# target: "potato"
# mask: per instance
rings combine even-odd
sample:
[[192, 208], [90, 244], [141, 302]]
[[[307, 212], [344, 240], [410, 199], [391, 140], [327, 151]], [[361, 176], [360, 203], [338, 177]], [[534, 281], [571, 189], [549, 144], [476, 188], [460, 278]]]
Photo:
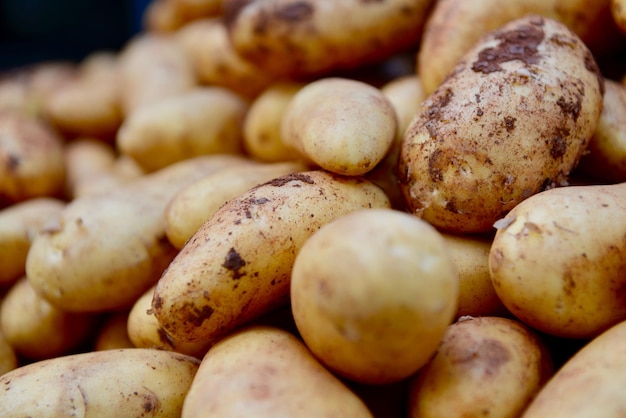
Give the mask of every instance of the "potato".
[[409, 408], [410, 418], [495, 417], [518, 417], [553, 373], [552, 359], [544, 342], [530, 329], [518, 321], [506, 318], [485, 316], [476, 318], [464, 317], [449, 327], [437, 352], [427, 365], [411, 380]]
[[130, 339], [127, 330], [128, 312], [124, 311], [120, 311], [111, 314], [107, 317], [96, 335], [93, 347], [93, 351], [98, 351], [130, 348], [134, 348], [135, 346]]
[[188, 57], [195, 72], [199, 84], [224, 87], [250, 100], [256, 97], [260, 92], [277, 78], [267, 73], [251, 62], [245, 59], [234, 50], [229, 38], [227, 30], [223, 19], [215, 18], [206, 18], [193, 21], [185, 25], [176, 32], [175, 37], [184, 52]]
[[564, 417], [570, 418], [585, 417], [617, 417], [622, 415], [626, 407], [626, 399], [623, 395], [623, 389], [626, 384], [626, 377], [623, 372], [626, 365], [626, 322], [622, 321], [591, 340], [570, 358], [542, 388], [522, 416], [523, 418]]
[[296, 254], [306, 239], [323, 225], [341, 215], [362, 208], [389, 207], [389, 202], [383, 191], [372, 183], [360, 178], [339, 176], [322, 170], [315, 170], [282, 176], [253, 188], [226, 203], [202, 225], [171, 263], [158, 282], [152, 303], [153, 311], [164, 330], [177, 341], [209, 341], [213, 343], [234, 329], [288, 302], [291, 271]]
[[[90, 171], [83, 166], [90, 163], [90, 159], [96, 159], [96, 155], [91, 155], [86, 149], [80, 151], [66, 156], [68, 174], [72, 174], [75, 182], [70, 195], [72, 198], [76, 198], [88, 195], [106, 193], [135, 180], [146, 174], [134, 159], [126, 155], [118, 155], [107, 170], [103, 167], [97, 167], [97, 163], [94, 161]], [[74, 159], [71, 163], [68, 159]], [[82, 160], [79, 162], [74, 160]]]
[[442, 236], [429, 224], [409, 214], [391, 209], [362, 209], [341, 216], [323, 226], [305, 242], [296, 257], [292, 270], [290, 297], [294, 318], [299, 332], [307, 346], [324, 365], [336, 373], [354, 381], [372, 384], [392, 383], [407, 378], [424, 365], [435, 352], [447, 328], [452, 322], [457, 309], [459, 287], [458, 272], [446, 249]]
[[22, 201], [37, 197], [59, 197], [63, 189], [65, 170], [63, 156], [63, 140], [42, 120], [13, 111], [0, 111], [0, 207], [5, 205]]
[[314, 81], [299, 89], [285, 109], [281, 124], [281, 135], [285, 143], [299, 151], [307, 160], [324, 169], [342, 175], [363, 175], [370, 171], [385, 157], [395, 138], [397, 127], [396, 115], [393, 106], [379, 89], [360, 81], [338, 77], [331, 77]]
[[17, 356], [13, 348], [5, 338], [0, 329], [0, 376], [18, 367], [19, 365]]
[[291, 147], [287, 146], [281, 134], [281, 127], [283, 116], [292, 98], [305, 84], [293, 82], [277, 82], [270, 85], [257, 96], [251, 104], [244, 119], [243, 134], [244, 148], [247, 154], [257, 160], [265, 162], [277, 162], [298, 159], [300, 155]]
[[91, 183], [93, 178], [111, 170], [117, 158], [117, 154], [112, 145], [94, 138], [79, 138], [68, 143], [64, 148], [66, 172], [65, 183], [66, 194], [72, 199], [80, 194], [79, 190], [83, 185]]
[[225, 418], [249, 416], [261, 417], [313, 417], [317, 418], [343, 416], [348, 417], [374, 417], [360, 398], [319, 363], [300, 340], [286, 331], [266, 326], [256, 326], [243, 329], [230, 335], [212, 347], [203, 360], [183, 404], [182, 418], [194, 418], [216, 416]]
[[86, 342], [91, 335], [91, 330], [96, 324], [96, 317], [89, 314], [65, 312], [52, 305], [35, 292], [28, 280], [24, 277], [14, 284], [9, 290], [0, 307], [0, 330], [9, 343], [19, 355], [32, 360], [41, 360], [67, 354], [81, 344]]
[[222, 0], [169, 0], [181, 10], [181, 14], [190, 20], [194, 20], [208, 16], [218, 16], [222, 14]]
[[26, 272], [28, 279], [37, 292], [55, 306], [70, 312], [101, 312], [129, 308], [139, 296], [156, 282], [177, 251], [169, 244], [164, 231], [164, 213], [168, 202], [180, 189], [215, 170], [229, 165], [244, 158], [239, 156], [213, 155], [184, 161], [130, 182], [107, 193], [91, 194], [73, 200], [62, 211], [58, 224], [51, 226], [33, 240], [26, 261]]
[[16, 282], [25, 272], [25, 264], [30, 245], [36, 234], [45, 229], [49, 222], [53, 222], [59, 215], [66, 203], [60, 199], [41, 197], [14, 204], [1, 210], [0, 213], [0, 286], [9, 286]]
[[616, 323], [626, 319], [624, 259], [626, 255], [626, 242], [624, 235], [626, 220], [623, 215], [626, 208], [626, 183], [612, 185], [573, 186], [548, 190], [533, 196], [522, 202], [496, 224], [498, 229], [490, 250], [489, 269], [496, 292], [504, 304], [516, 317], [533, 327], [551, 335], [569, 338], [592, 338]]
[[395, 78], [385, 84], [380, 88], [382, 93], [387, 97], [394, 109], [397, 117], [398, 125], [396, 141], [400, 143], [411, 121], [420, 110], [422, 102], [426, 99], [423, 89], [421, 81], [418, 75], [413, 74], [411, 75], [406, 75]]
[[281, 176], [306, 170], [306, 165], [296, 162], [291, 162], [259, 164], [250, 162], [252, 164], [241, 164], [220, 170], [193, 183], [178, 192], [171, 200], [166, 209], [165, 218], [165, 232], [169, 241], [180, 250], [202, 225], [209, 218], [227, 201], [244, 193], [255, 186]]
[[619, 28], [622, 32], [626, 33], [626, 1], [622, 0], [610, 0], [611, 4], [611, 15]]
[[609, 7], [610, 0], [598, 0], [591, 2], [583, 0], [511, 0], [504, 2], [496, 0], [467, 1], [461, 0], [440, 0], [436, 1], [427, 21], [417, 56], [417, 73], [420, 77], [425, 92], [428, 96], [442, 83], [448, 74], [452, 73], [457, 63], [468, 50], [479, 41], [483, 35], [511, 21], [529, 14], [536, 14], [562, 22], [576, 33], [597, 57], [609, 55], [618, 51], [624, 46], [624, 42], [611, 18]]
[[151, 0], [146, 6], [145, 10], [142, 16], [142, 21], [145, 32], [150, 33], [163, 33], [167, 34], [175, 32], [188, 23], [177, 4], [170, 0]]
[[565, 185], [569, 174], [578, 162], [597, 126], [602, 107], [603, 79], [590, 52], [575, 34], [562, 24], [540, 16], [528, 16], [516, 20], [491, 33], [469, 51], [451, 74], [424, 103], [423, 111], [414, 119], [404, 136], [398, 166], [400, 186], [410, 211], [442, 230], [452, 233], [491, 232], [493, 223], [521, 201], [544, 189]]
[[471, 235], [454, 235], [443, 232], [442, 236], [444, 239], [447, 251], [454, 263], [459, 273], [459, 297], [456, 317], [469, 316], [506, 315], [508, 312], [497, 295], [493, 286], [488, 265], [492, 239], [487, 237]]
[[582, 158], [576, 170], [597, 181], [620, 182], [626, 181], [626, 85], [609, 79], [605, 79], [605, 91], [603, 108], [597, 128], [588, 145], [588, 152]]
[[177, 162], [198, 156], [211, 154], [240, 153], [243, 147], [242, 125], [248, 106], [241, 98], [228, 90], [217, 87], [198, 87], [186, 93], [157, 101], [152, 104], [145, 104], [128, 114], [117, 134], [116, 143], [118, 149], [122, 154], [130, 156], [147, 172], [152, 172]]
[[199, 360], [192, 357], [161, 350], [131, 348], [77, 354], [54, 358], [26, 365], [0, 376], [0, 384], [3, 389], [0, 395], [0, 415], [7, 416], [67, 417], [72, 416], [92, 417], [133, 418], [142, 416], [161, 417], [179, 417], [184, 399], [199, 365]]
[[356, 68], [367, 63], [377, 62], [398, 52], [417, 46], [432, 0], [359, 1], [355, 0], [346, 0], [339, 2], [332, 0], [303, 1], [285, 0], [245, 1], [228, 0], [223, 2], [224, 14], [229, 30], [230, 39], [236, 51], [245, 58], [255, 63], [266, 72], [287, 78], [322, 75], [332, 70]]

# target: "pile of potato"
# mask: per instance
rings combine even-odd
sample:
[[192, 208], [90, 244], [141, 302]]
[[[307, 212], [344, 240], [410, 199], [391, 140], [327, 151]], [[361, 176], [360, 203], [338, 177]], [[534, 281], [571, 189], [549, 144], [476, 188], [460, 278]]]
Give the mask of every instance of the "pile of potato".
[[618, 417], [626, 407], [626, 202], [626, 4], [621, 0], [464, 1], [460, 0], [154, 0], [145, 13], [145, 29], [118, 51], [95, 51], [80, 62], [45, 62], [8, 72], [0, 77], [0, 391], [0, 417], [337, 417]]

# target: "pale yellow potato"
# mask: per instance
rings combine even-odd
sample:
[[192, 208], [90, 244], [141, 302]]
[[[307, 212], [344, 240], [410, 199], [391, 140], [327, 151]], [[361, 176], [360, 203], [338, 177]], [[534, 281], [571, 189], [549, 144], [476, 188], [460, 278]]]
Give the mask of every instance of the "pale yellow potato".
[[299, 82], [277, 82], [270, 85], [264, 90], [252, 101], [244, 120], [243, 131], [244, 148], [247, 154], [260, 161], [269, 162], [275, 162], [298, 159], [300, 155], [291, 147], [287, 146], [282, 137], [281, 130], [282, 119], [289, 103], [298, 90], [306, 84]]
[[364, 209], [343, 215], [323, 226], [302, 244], [294, 263], [291, 279], [290, 298], [294, 319], [299, 332], [307, 346], [324, 365], [336, 373], [354, 381], [371, 384], [380, 384], [396, 382], [408, 377], [424, 366], [437, 349], [447, 328], [454, 321], [459, 295], [459, 282], [458, 271], [447, 251], [445, 241], [439, 232], [422, 220], [404, 212], [390, 209]]
[[296, 254], [308, 237], [325, 224], [343, 214], [362, 208], [389, 207], [389, 201], [383, 191], [372, 183], [361, 178], [338, 176], [322, 169], [285, 175], [258, 186], [230, 200], [211, 216], [192, 237], [172, 262], [157, 283], [152, 305], [154, 313], [162, 327], [177, 341], [216, 341], [234, 329], [288, 302], [291, 271]]
[[412, 119], [414, 119], [421, 109], [422, 102], [428, 97], [424, 92], [420, 78], [416, 73], [395, 78], [385, 84], [380, 88], [382, 92], [392, 104], [396, 113], [398, 125], [396, 140], [400, 142]]
[[45, 229], [50, 223], [57, 219], [66, 203], [60, 199], [41, 197], [14, 204], [10, 206], [0, 210], [0, 287], [7, 287], [11, 285], [24, 275], [27, 255], [32, 241], [37, 233]]
[[151, 306], [154, 293], [155, 285], [136, 300], [128, 315], [126, 329], [129, 338], [132, 342], [134, 346], [141, 348], [150, 348], [173, 351], [192, 356], [201, 359], [208, 350], [211, 342], [200, 341], [194, 342], [182, 342], [176, 341], [163, 330], [154, 314]]
[[184, 26], [187, 22], [178, 5], [171, 0], [151, 0], [147, 5], [142, 17], [143, 30], [148, 33], [163, 33], [167, 34], [172, 33]]
[[333, 70], [356, 68], [368, 63], [378, 62], [398, 52], [417, 47], [432, 0], [390, 0], [386, 1], [334, 0], [259, 0], [253, 1], [225, 0], [223, 6], [231, 41], [235, 50], [245, 58], [255, 63], [266, 72], [284, 77], [318, 76]]
[[258, 163], [251, 160], [249, 164], [242, 164], [220, 170], [193, 183], [183, 189], [174, 196], [166, 209], [165, 218], [165, 230], [167, 237], [176, 248], [181, 249], [185, 244], [202, 225], [208, 219], [227, 201], [244, 193], [255, 186], [281, 176], [306, 170], [306, 166], [298, 162]]
[[506, 315], [507, 311], [496, 293], [492, 283], [488, 264], [492, 238], [470, 235], [454, 235], [446, 233], [442, 233], [448, 253], [451, 257], [459, 273], [459, 297], [456, 317], [468, 316]]
[[[457, 418], [478, 417], [517, 418], [553, 373], [553, 362], [546, 345], [534, 331], [518, 321], [506, 318], [486, 316], [482, 317], [465, 317], [449, 326], [438, 350], [431, 360], [411, 381], [409, 389], [409, 418]], [[548, 414], [543, 417], [553, 417]]]
[[213, 155], [186, 160], [153, 173], [142, 176], [108, 192], [89, 194], [73, 200], [64, 208], [56, 225], [49, 226], [44, 233], [38, 234], [32, 243], [26, 261], [26, 272], [28, 279], [37, 292], [54, 305], [64, 310], [74, 312], [99, 312], [129, 308], [139, 296], [154, 284], [177, 252], [165, 237], [164, 224], [165, 209], [170, 200], [179, 190], [198, 179], [244, 158], [232, 155]]
[[487, 33], [511, 21], [529, 14], [536, 14], [562, 22], [575, 32], [590, 48], [594, 55], [603, 56], [622, 50], [624, 43], [611, 17], [609, 8], [611, 0], [596, 0], [592, 2], [584, 0], [511, 0], [507, 1], [491, 0], [440, 0], [435, 2], [424, 29], [417, 57], [417, 70], [426, 95], [431, 94], [453, 70], [459, 60], [470, 49]]
[[110, 144], [95, 138], [84, 137], [72, 141], [66, 144], [64, 149], [66, 173], [65, 180], [65, 184], [66, 195], [73, 198], [80, 194], [79, 190], [98, 176], [110, 172], [117, 158], [117, 153], [114, 147]]
[[399, 182], [409, 210], [440, 229], [452, 233], [472, 233], [491, 232], [493, 223], [521, 201], [542, 190], [567, 184], [568, 176], [579, 160], [596, 129], [602, 108], [604, 87], [603, 78], [589, 50], [573, 32], [557, 21], [533, 15], [512, 21], [485, 37], [467, 53], [450, 76], [424, 102], [423, 110], [411, 123], [403, 138], [398, 167]]
[[41, 361], [25, 365], [0, 376], [0, 384], [3, 389], [0, 395], [0, 416], [28, 416], [44, 418], [52, 418], [76, 416], [90, 418], [133, 418], [145, 416], [156, 417], [180, 417], [183, 402], [199, 366], [199, 359], [163, 350], [128, 348], [75, 354]]
[[0, 376], [18, 367], [19, 365], [18, 359], [14, 349], [5, 338], [0, 329]]
[[596, 130], [588, 145], [587, 152], [582, 158], [577, 169], [582, 173], [597, 181], [620, 182], [626, 181], [626, 85], [609, 79], [605, 79], [605, 92], [602, 113]]
[[191, 62], [176, 40], [173, 35], [141, 32], [129, 40], [120, 52], [119, 59], [119, 72], [122, 109], [124, 116], [128, 115], [131, 111], [144, 104], [152, 104], [162, 99], [176, 96], [188, 92], [197, 86], [197, 80]]
[[[146, 174], [145, 170], [139, 166], [135, 160], [126, 155], [117, 155], [111, 166], [107, 169], [101, 167], [93, 172], [82, 171], [85, 177], [78, 178], [74, 176], [76, 182], [71, 191], [70, 197], [75, 198], [93, 194], [107, 193]], [[78, 164], [67, 166], [69, 172], [83, 169]], [[87, 163], [90, 157], [87, 152], [76, 152], [76, 156], [80, 158], [82, 153], [85, 158]]]
[[622, 372], [626, 366], [626, 356], [622, 355], [626, 352], [626, 322], [622, 321], [591, 340], [570, 358], [542, 388], [523, 414], [521, 418], [542, 418], [547, 417], [558, 418], [609, 417], [621, 417], [626, 407], [626, 399], [623, 395], [623, 389], [626, 384], [626, 375]]
[[226, 89], [218, 87], [197, 87], [189, 92], [140, 106], [128, 114], [117, 134], [116, 145], [120, 153], [131, 157], [147, 172], [156, 171], [174, 163], [198, 156], [210, 154], [241, 153], [243, 146], [243, 121], [249, 105], [237, 95]]
[[41, 360], [61, 356], [69, 353], [81, 344], [86, 342], [91, 335], [91, 330], [96, 324], [96, 316], [88, 314], [66, 312], [54, 306], [37, 294], [31, 286], [28, 280], [24, 277], [15, 283], [8, 291], [0, 307], [0, 330], [8, 342], [19, 355], [32, 360]]
[[180, 45], [189, 58], [199, 83], [205, 85], [212, 85], [224, 87], [251, 100], [275, 80], [275, 76], [269, 74], [251, 62], [245, 59], [233, 49], [224, 21], [219, 18], [202, 18], [186, 24], [177, 31], [175, 36]]
[[129, 337], [127, 330], [128, 312], [124, 311], [121, 311], [110, 314], [105, 320], [101, 327], [98, 331], [93, 346], [93, 351], [99, 351], [117, 349], [134, 348], [135, 346]]
[[42, 120], [13, 110], [0, 111], [0, 207], [9, 203], [14, 203], [37, 197], [58, 197], [63, 190], [65, 171], [63, 152], [63, 139]]
[[286, 145], [294, 148], [308, 161], [326, 170], [343, 175], [355, 176], [367, 174], [385, 157], [395, 139], [397, 128], [397, 120], [393, 106], [380, 89], [360, 81], [339, 77], [330, 77], [317, 80], [307, 84], [296, 92], [284, 111], [281, 124], [281, 136]]
[[622, 32], [626, 33], [626, 0], [610, 0], [611, 6], [611, 14], [615, 22]]
[[496, 224], [497, 230], [490, 252], [489, 269], [496, 293], [510, 312], [527, 324], [546, 333], [567, 338], [591, 338], [613, 325], [626, 319], [624, 260], [626, 256], [626, 241], [623, 234], [626, 229], [626, 183], [612, 185], [573, 186], [548, 190], [533, 196], [522, 202]]
[[327, 418], [334, 417], [373, 418], [372, 414], [362, 400], [340, 380], [321, 365], [302, 342], [289, 332], [277, 328], [265, 326], [254, 326], [235, 332], [213, 346], [203, 359], [183, 404], [182, 418], [220, 417], [229, 418], [253, 416], [258, 418], [271, 417], [296, 417]]

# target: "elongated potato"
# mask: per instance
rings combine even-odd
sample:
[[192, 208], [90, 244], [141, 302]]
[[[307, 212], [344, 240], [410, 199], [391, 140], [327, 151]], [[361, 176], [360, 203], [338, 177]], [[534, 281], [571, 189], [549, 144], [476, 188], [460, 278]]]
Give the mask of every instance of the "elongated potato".
[[19, 364], [16, 352], [6, 339], [0, 329], [0, 376], [18, 367]]
[[177, 252], [165, 237], [164, 226], [164, 213], [169, 200], [183, 187], [216, 170], [241, 161], [245, 157], [222, 155], [213, 155], [183, 161], [151, 174], [143, 176], [109, 192], [90, 195], [75, 199], [64, 208], [57, 224], [50, 226], [33, 240], [26, 261], [26, 271], [28, 279], [35, 290], [54, 305], [66, 311], [78, 311], [93, 312], [127, 308], [145, 291], [153, 285]]
[[490, 250], [489, 269], [496, 293], [510, 312], [529, 325], [546, 333], [569, 338], [591, 338], [613, 325], [626, 319], [626, 276], [624, 272], [624, 260], [626, 256], [626, 241], [624, 232], [626, 228], [626, 183], [614, 185], [573, 186], [548, 190], [533, 196], [518, 205], [496, 225], [498, 229]]
[[223, 5], [231, 41], [236, 51], [269, 73], [288, 78], [319, 75], [333, 70], [359, 67], [364, 64], [379, 61], [397, 52], [417, 46], [432, 0], [407, 0], [373, 1], [345, 0], [340, 2], [333, 0], [262, 0], [249, 1], [227, 0]]
[[436, 350], [447, 328], [453, 321], [457, 311], [459, 284], [458, 272], [447, 250], [443, 237], [429, 224], [407, 213], [389, 209], [363, 209], [343, 215], [323, 226], [306, 241], [298, 253], [293, 266], [290, 292], [293, 315], [300, 334], [307, 346], [324, 365], [338, 374], [354, 381], [373, 384], [397, 382], [413, 374], [427, 362]]
[[506, 318], [485, 316], [476, 318], [464, 317], [449, 327], [437, 352], [427, 365], [413, 378], [409, 390], [410, 396], [409, 417], [414, 418], [496, 417], [501, 418], [518, 417], [553, 373], [552, 359], [545, 343], [528, 327], [518, 321]]
[[590, 341], [571, 357], [542, 388], [523, 414], [522, 418], [541, 418], [546, 417], [561, 418], [606, 417], [616, 417], [621, 416], [626, 408], [626, 399], [623, 395], [623, 389], [626, 384], [626, 376], [623, 372], [626, 365], [626, 322], [623, 321], [613, 326]]
[[361, 399], [319, 363], [300, 340], [286, 331], [266, 326], [254, 326], [239, 331], [227, 337], [212, 347], [203, 359], [183, 404], [182, 418], [216, 417], [229, 418], [248, 416], [262, 417], [309, 417], [320, 418], [341, 416], [372, 418], [371, 413]]
[[251, 165], [243, 164], [223, 169], [201, 179], [186, 187], [174, 196], [166, 208], [165, 221], [165, 230], [167, 237], [176, 248], [181, 249], [202, 225], [209, 218], [227, 201], [244, 193], [255, 186], [281, 176], [306, 170], [306, 166], [298, 162], [291, 162], [258, 164], [251, 161]]
[[130, 156], [147, 172], [153, 172], [176, 162], [202, 155], [214, 154], [239, 153], [243, 150], [243, 122], [248, 104], [229, 90], [217, 87], [198, 87], [186, 93], [157, 101], [151, 104], [145, 104], [128, 114], [117, 134], [116, 141], [117, 148], [122, 154]]
[[0, 395], [0, 416], [31, 416], [56, 418], [74, 416], [89, 417], [134, 418], [143, 416], [160, 417], [175, 417], [180, 416], [184, 399], [199, 366], [199, 360], [189, 356], [161, 350], [131, 348], [77, 354], [45, 360], [20, 367], [0, 376], [0, 384], [3, 389]]
[[232, 330], [288, 302], [291, 270], [296, 254], [307, 238], [323, 225], [341, 215], [362, 208], [389, 207], [389, 200], [381, 189], [365, 179], [338, 176], [321, 169], [282, 176], [256, 187], [226, 203], [205, 222], [178, 254], [158, 282], [152, 304], [154, 312], [160, 324], [176, 341], [216, 341]]
[[0, 329], [8, 342], [21, 357], [33, 360], [41, 360], [68, 354], [91, 336], [91, 330], [95, 327], [97, 318], [90, 314], [65, 312], [52, 305], [36, 293], [25, 277], [14, 284], [9, 290], [4, 299], [0, 308]]
[[465, 55], [452, 74], [424, 103], [423, 111], [413, 120], [403, 139], [398, 168], [400, 185], [410, 211], [443, 230], [453, 233], [491, 232], [493, 223], [518, 203], [541, 190], [566, 184], [569, 174], [578, 162], [597, 126], [602, 107], [604, 83], [591, 53], [575, 34], [562, 24], [550, 19], [531, 15], [513, 21], [486, 36]]
[[52, 198], [41, 197], [14, 204], [0, 211], [0, 286], [6, 287], [11, 285], [24, 275], [27, 255], [32, 241], [37, 233], [45, 229], [48, 223], [55, 221], [66, 204], [63, 200]]

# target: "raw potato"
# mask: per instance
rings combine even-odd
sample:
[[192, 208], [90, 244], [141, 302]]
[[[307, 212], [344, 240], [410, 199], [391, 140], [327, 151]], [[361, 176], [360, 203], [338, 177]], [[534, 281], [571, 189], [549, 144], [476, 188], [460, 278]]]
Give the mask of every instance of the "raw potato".
[[35, 293], [28, 280], [24, 277], [14, 284], [9, 290], [0, 307], [0, 330], [9, 343], [19, 355], [32, 360], [41, 360], [68, 354], [91, 336], [91, 331], [96, 323], [96, 316], [80, 313], [71, 313], [60, 310]]
[[[544, 343], [532, 330], [515, 320], [499, 317], [486, 317], [476, 318], [464, 317], [449, 327], [437, 352], [427, 365], [412, 380], [410, 388], [409, 418], [455, 418], [478, 417], [517, 418], [553, 373], [552, 359]], [[555, 415], [547, 414], [542, 417], [552, 417]]]
[[298, 338], [287, 332], [274, 327], [254, 326], [233, 333], [212, 347], [202, 361], [183, 405], [182, 418], [220, 417], [229, 418], [253, 416], [258, 418], [271, 417], [297, 417], [328, 418], [335, 417], [372, 418], [373, 416], [361, 399], [317, 361]]
[[0, 415], [48, 418], [68, 417], [72, 416], [102, 418], [179, 417], [181, 413], [183, 402], [199, 365], [198, 359], [180, 354], [161, 350], [131, 348], [84, 353], [50, 359], [26, 365], [0, 376], [0, 384], [3, 389], [0, 395]]
[[277, 82], [272, 84], [259, 94], [251, 104], [244, 120], [243, 132], [244, 136], [244, 148], [251, 157], [260, 161], [269, 162], [275, 162], [298, 159], [299, 155], [293, 148], [286, 145], [281, 133], [281, 127], [283, 116], [292, 98], [306, 84], [293, 82]]
[[18, 367], [19, 365], [17, 356], [13, 348], [6, 339], [0, 329], [0, 376]]
[[489, 268], [495, 290], [506, 307], [518, 318], [529, 325], [546, 333], [567, 338], [592, 338], [616, 323], [626, 319], [626, 276], [624, 272], [624, 260], [626, 256], [626, 217], [626, 183], [614, 185], [573, 186], [545, 191], [522, 202], [496, 225], [498, 229], [490, 251]]
[[626, 367], [626, 322], [622, 322], [615, 325], [589, 342], [569, 359], [544, 386], [522, 416], [522, 418], [542, 418], [546, 417], [557, 418], [612, 417], [622, 416], [626, 406], [626, 399], [623, 395], [623, 389], [626, 384], [626, 375], [622, 372]]
[[243, 122], [248, 106], [246, 102], [229, 90], [217, 87], [198, 87], [186, 93], [157, 101], [152, 104], [145, 104], [128, 114], [117, 134], [116, 145], [120, 152], [131, 157], [147, 172], [156, 171], [174, 163], [202, 155], [240, 153], [243, 147]]
[[285, 143], [299, 151], [304, 158], [324, 169], [342, 175], [356, 176], [365, 174], [370, 171], [384, 158], [395, 139], [397, 128], [396, 114], [393, 106], [380, 89], [360, 81], [344, 78], [332, 77], [317, 80], [307, 84], [296, 93], [284, 111], [281, 126], [281, 135]]
[[157, 284], [152, 306], [159, 323], [176, 341], [216, 341], [234, 329], [288, 302], [291, 270], [296, 254], [308, 237], [325, 224], [343, 214], [362, 208], [388, 207], [390, 202], [382, 190], [369, 181], [359, 178], [338, 176], [320, 169], [282, 176], [256, 187], [226, 203], [198, 230], [171, 263]]
[[377, 62], [394, 54], [417, 46], [432, 0], [399, 0], [377, 1], [345, 0], [340, 2], [333, 0], [262, 0], [248, 1], [228, 0], [223, 2], [224, 12], [232, 44], [237, 52], [269, 73], [288, 78], [319, 75], [333, 70], [355, 68], [367, 63]]
[[52, 197], [59, 196], [63, 190], [65, 171], [63, 155], [63, 140], [46, 123], [37, 118], [14, 111], [0, 111], [0, 207], [5, 205], [27, 200], [36, 197]]
[[104, 322], [97, 334], [93, 347], [93, 351], [98, 351], [129, 348], [134, 348], [135, 346], [129, 338], [127, 330], [128, 312], [123, 311], [110, 314], [110, 315]]
[[186, 20], [177, 4], [170, 0], [151, 0], [146, 6], [143, 16], [142, 22], [146, 32], [149, 33], [167, 34], [174, 33], [186, 24]]
[[222, 14], [222, 0], [168, 0], [177, 5], [180, 11], [181, 9], [181, 14], [188, 19], [193, 20], [208, 16], [218, 16]]
[[292, 270], [290, 299], [296, 326], [306, 345], [322, 363], [336, 373], [354, 381], [371, 384], [382, 384], [400, 381], [413, 374], [427, 362], [436, 350], [447, 328], [453, 321], [457, 308], [459, 286], [458, 273], [440, 233], [427, 223], [409, 214], [391, 209], [364, 209], [346, 214], [324, 225], [307, 240], [298, 253]]
[[402, 139], [406, 130], [410, 124], [411, 120], [420, 112], [422, 103], [427, 97], [424, 92], [420, 78], [415, 74], [410, 75], [406, 75], [395, 78], [382, 86], [381, 90], [393, 106], [397, 117], [398, 125], [396, 140], [399, 143]]
[[602, 181], [615, 182], [626, 182], [626, 85], [609, 79], [605, 79], [605, 91], [603, 108], [597, 128], [588, 146], [588, 152], [582, 158], [578, 167], [579, 171], [592, 178]]
[[595, 0], [591, 2], [584, 0], [510, 0], [505, 2], [497, 0], [474, 0], [470, 2], [462, 0], [438, 0], [435, 4], [425, 26], [417, 58], [417, 72], [420, 76], [425, 93], [429, 95], [437, 88], [452, 71], [463, 55], [478, 42], [483, 35], [511, 21], [529, 14], [536, 14], [562, 22], [576, 33], [589, 47], [595, 56], [603, 56], [620, 50], [624, 43], [610, 15], [609, 6], [610, 0]]
[[203, 178], [184, 188], [174, 196], [166, 208], [165, 221], [165, 230], [167, 237], [176, 248], [181, 249], [184, 245], [202, 225], [209, 218], [227, 201], [244, 193], [255, 186], [281, 176], [306, 170], [306, 166], [298, 162], [269, 163], [265, 164], [252, 162], [249, 164], [243, 164], [232, 167], [225, 168]]
[[403, 139], [398, 170], [400, 185], [410, 211], [442, 230], [452, 233], [491, 232], [493, 223], [521, 201], [544, 189], [567, 184], [568, 175], [578, 162], [597, 126], [602, 107], [604, 84], [593, 56], [576, 35], [563, 25], [553, 20], [533, 15], [518, 19], [491, 33], [469, 51], [451, 74], [424, 103], [423, 111], [412, 122]]
[[486, 237], [471, 235], [455, 235], [442, 233], [447, 250], [459, 272], [459, 299], [456, 317], [467, 316], [483, 316], [494, 315], [501, 316], [506, 315], [507, 311], [496, 293], [492, 283], [489, 268], [489, 256], [492, 240]]
[[66, 193], [70, 198], [74, 198], [81, 194], [80, 189], [92, 182], [93, 178], [111, 170], [117, 158], [116, 151], [111, 145], [100, 140], [92, 138], [80, 138], [70, 142], [64, 147], [66, 173], [65, 184]]
[[140, 295], [154, 284], [177, 252], [165, 238], [164, 223], [165, 209], [170, 200], [180, 189], [214, 171], [242, 160], [241, 156], [215, 155], [186, 160], [130, 182], [124, 186], [115, 188], [106, 193], [88, 195], [71, 201], [62, 212], [58, 224], [51, 226], [33, 240], [26, 261], [26, 271], [28, 279], [35, 290], [54, 305], [64, 310], [74, 312], [97, 312], [129, 308]]
[[622, 32], [626, 33], [626, 0], [611, 0], [611, 14], [615, 22]]
[[37, 233], [45, 229], [49, 222], [53, 222], [60, 214], [66, 203], [60, 199], [41, 197], [14, 204], [1, 210], [0, 213], [0, 287], [7, 287], [11, 285], [24, 275], [27, 255], [32, 241]]

